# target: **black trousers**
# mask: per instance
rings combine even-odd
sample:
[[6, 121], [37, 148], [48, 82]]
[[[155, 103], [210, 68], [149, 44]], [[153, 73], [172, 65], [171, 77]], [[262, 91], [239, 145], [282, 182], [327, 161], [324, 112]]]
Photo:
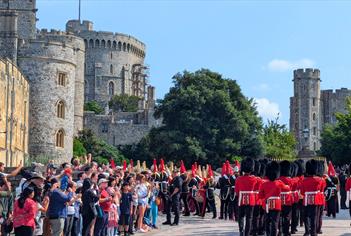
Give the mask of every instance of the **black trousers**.
[[14, 231], [15, 232], [15, 236], [33, 236], [33, 228], [29, 226], [19, 226], [21, 227], [16, 227]]
[[291, 215], [292, 211], [292, 206], [288, 206], [284, 205], [282, 206], [281, 217], [281, 224], [280, 222], [281, 227], [280, 228], [283, 235], [284, 236], [289, 236], [290, 234]]
[[346, 207], [347, 193], [344, 189], [340, 188], [340, 205], [341, 209], [346, 209]]
[[291, 231], [296, 233], [297, 229], [299, 222], [299, 212], [298, 203], [294, 203], [292, 206], [292, 210], [291, 223]]
[[336, 212], [337, 208], [336, 203], [337, 205], [336, 197], [334, 196], [330, 198], [327, 202], [327, 216], [330, 217], [328, 216], [333, 216], [335, 219], [336, 215]]
[[254, 207], [253, 206], [245, 205], [243, 206], [239, 206], [239, 217], [238, 221], [239, 225], [239, 232], [245, 236], [249, 236], [250, 235], [251, 227], [253, 212]]
[[181, 198], [184, 208], [184, 214], [186, 215], [190, 214], [189, 206], [188, 201], [188, 193], [181, 193]]
[[224, 219], [222, 218], [227, 219], [228, 215], [229, 201], [229, 197], [226, 198], [228, 199], [222, 200], [221, 198], [220, 203], [220, 218], [222, 219]]
[[254, 236], [258, 235], [259, 228], [260, 214], [260, 210], [261, 206], [260, 205], [256, 205], [256, 207], [255, 205], [253, 210], [252, 227], [252, 231], [251, 231], [253, 236]]
[[[208, 205], [210, 209], [210, 210], [213, 214], [213, 218], [216, 218], [217, 216], [217, 212], [216, 207], [215, 198], [214, 196], [211, 198], [206, 198], [206, 205]], [[206, 208], [201, 208], [203, 209], [201, 213], [201, 217], [202, 216], [204, 217], [206, 212]]]
[[304, 207], [304, 215], [305, 233], [310, 235], [312, 236], [317, 236], [316, 229], [317, 212], [318, 206], [316, 205], [309, 205]]
[[235, 211], [236, 206], [234, 205], [236, 204], [235, 197], [233, 200], [229, 195], [228, 199], [229, 197], [228, 210], [228, 215], [229, 219], [233, 219], [236, 217], [235, 214], [236, 209]]
[[93, 215], [84, 215], [82, 216], [83, 220], [83, 223], [82, 236], [93, 236], [91, 235], [90, 234], [90, 230], [94, 223], [94, 219], [97, 218]]
[[168, 200], [168, 203], [166, 209], [167, 218], [167, 222], [172, 222], [171, 219], [171, 212], [173, 211], [175, 216], [174, 217], [174, 221], [173, 223], [177, 224], [179, 223], [180, 209], [180, 196], [181, 195], [177, 194], [172, 197], [172, 198]]
[[195, 207], [196, 215], [200, 215], [200, 210], [198, 202], [195, 200], [196, 199], [191, 196], [193, 195], [189, 195], [188, 198], [188, 203], [192, 201]]
[[258, 235], [264, 235], [265, 227], [265, 220], [266, 216], [265, 211], [261, 206], [260, 208], [260, 213], [259, 224]]
[[322, 225], [322, 220], [324, 208], [324, 205], [319, 205], [317, 208], [317, 214], [316, 225], [316, 229], [317, 235], [320, 231], [321, 233]]
[[300, 199], [298, 203], [299, 217], [300, 227], [302, 227], [304, 223], [305, 217], [305, 208], [303, 204], [303, 199]]
[[265, 225], [266, 236], [276, 236], [278, 231], [279, 220], [280, 216], [280, 211], [272, 210], [271, 210], [267, 213], [266, 214], [266, 227]]

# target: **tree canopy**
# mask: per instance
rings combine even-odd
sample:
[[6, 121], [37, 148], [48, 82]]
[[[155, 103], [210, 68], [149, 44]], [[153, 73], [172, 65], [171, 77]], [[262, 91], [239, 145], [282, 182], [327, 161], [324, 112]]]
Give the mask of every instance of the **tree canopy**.
[[173, 78], [174, 85], [164, 99], [160, 100], [155, 112], [155, 118], [163, 118], [163, 126], [152, 129], [148, 136], [141, 141], [135, 149], [143, 158], [148, 159], [156, 157], [163, 157], [167, 160], [177, 161], [182, 159], [185, 163], [189, 164], [195, 161], [202, 163], [209, 163], [213, 165], [218, 166], [227, 159], [231, 159], [235, 156], [244, 156], [257, 157], [261, 155], [263, 150], [260, 134], [262, 128], [262, 124], [255, 107], [252, 99], [248, 99], [242, 94], [241, 90], [236, 81], [224, 78], [219, 74], [206, 69], [202, 69], [193, 73], [185, 71], [186, 72], [176, 74]]
[[327, 125], [324, 129], [321, 136], [321, 151], [320, 149], [321, 154], [331, 160], [336, 164], [341, 164], [350, 163], [351, 149], [351, 100], [349, 97], [346, 102], [346, 114], [340, 113], [335, 114], [337, 121], [335, 125]]
[[121, 94], [123, 95], [114, 95], [111, 99], [109, 103], [109, 106], [113, 111], [118, 112], [136, 112], [138, 109], [138, 104], [140, 100], [140, 98], [136, 96], [132, 95], [130, 96], [126, 94]]
[[97, 101], [90, 101], [84, 104], [84, 110], [87, 111], [92, 111], [96, 114], [102, 114], [104, 110]]
[[78, 139], [83, 145], [87, 153], [91, 153], [93, 157], [94, 160], [102, 164], [106, 164], [111, 158], [115, 160], [116, 164], [118, 163], [121, 164], [124, 157], [117, 148], [111, 145], [110, 145], [100, 138], [95, 135], [91, 130], [87, 129], [85, 129], [79, 133]]
[[296, 140], [292, 133], [289, 132], [285, 125], [278, 124], [278, 118], [274, 120], [269, 120], [267, 125], [264, 126], [262, 135], [264, 144], [265, 152], [265, 156], [269, 158], [292, 159], [296, 158], [295, 146], [296, 148]]

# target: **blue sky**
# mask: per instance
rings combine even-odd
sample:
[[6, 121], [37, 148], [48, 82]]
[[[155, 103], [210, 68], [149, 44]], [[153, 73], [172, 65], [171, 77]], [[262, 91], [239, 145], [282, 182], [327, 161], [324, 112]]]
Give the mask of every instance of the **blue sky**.
[[[175, 73], [185, 70], [193, 71], [202, 68], [207, 68], [220, 73], [225, 77], [237, 80], [245, 95], [256, 99], [259, 111], [264, 120], [271, 119], [280, 113], [280, 123], [289, 124], [289, 98], [293, 93], [292, 78], [294, 68], [311, 67], [321, 69], [321, 89], [334, 89], [342, 87], [351, 87], [351, 1], [271, 1], [171, 0], [156, 1], [128, 0], [82, 0], [82, 19], [93, 21], [95, 30], [112, 31], [133, 35], [147, 45], [146, 63], [150, 66], [150, 82], [157, 87], [157, 98], [162, 98], [172, 85], [171, 78]], [[78, 0], [37, 0], [39, 22], [37, 28], [65, 29], [66, 20], [78, 18]]]

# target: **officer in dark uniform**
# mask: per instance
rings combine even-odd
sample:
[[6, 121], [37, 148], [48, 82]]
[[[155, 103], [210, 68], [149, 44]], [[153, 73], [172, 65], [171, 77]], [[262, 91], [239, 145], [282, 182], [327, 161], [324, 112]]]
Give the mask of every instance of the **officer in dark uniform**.
[[217, 189], [220, 189], [220, 215], [219, 219], [227, 219], [228, 215], [229, 200], [230, 184], [228, 175], [225, 164], [223, 164], [222, 171], [222, 175], [219, 179], [216, 186]]
[[[166, 210], [167, 218], [166, 222], [162, 223], [165, 225], [170, 224], [171, 226], [175, 226], [179, 224], [180, 206], [180, 198], [181, 190], [183, 182], [182, 178], [180, 176], [180, 172], [175, 167], [172, 174], [173, 178], [169, 187], [169, 192], [168, 201], [166, 205]], [[175, 215], [173, 224], [171, 218], [171, 211], [173, 211]]]
[[[217, 213], [215, 200], [214, 189], [216, 185], [215, 183], [213, 173], [211, 168], [211, 172], [209, 173], [208, 174], [208, 179], [205, 185], [204, 184], [204, 188], [206, 191], [206, 201], [208, 204], [210, 208], [213, 213], [213, 217], [211, 218], [216, 219], [217, 217]], [[203, 212], [203, 216], [205, 216], [205, 212]]]
[[188, 198], [188, 204], [191, 200], [192, 201], [195, 207], [195, 215], [200, 215], [199, 205], [197, 201], [195, 200], [196, 192], [197, 190], [198, 192], [199, 182], [197, 178], [196, 179], [196, 175], [193, 171], [192, 176], [192, 177], [189, 181], [188, 186], [190, 190], [190, 194]]

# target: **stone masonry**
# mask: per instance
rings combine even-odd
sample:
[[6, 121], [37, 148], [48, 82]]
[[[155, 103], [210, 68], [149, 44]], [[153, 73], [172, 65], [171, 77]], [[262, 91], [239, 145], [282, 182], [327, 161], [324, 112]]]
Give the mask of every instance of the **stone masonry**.
[[290, 98], [290, 130], [294, 133], [295, 137], [298, 142], [297, 150], [298, 152], [309, 150], [314, 152], [319, 150], [321, 145], [320, 144], [321, 132], [326, 124], [336, 124], [335, 112], [339, 112], [346, 113], [345, 104], [346, 98], [351, 95], [351, 90], [344, 88], [338, 89], [334, 92], [333, 90], [320, 90], [320, 71], [317, 69], [307, 69], [299, 69], [294, 71], [294, 76], [293, 80], [294, 84], [294, 96]]

